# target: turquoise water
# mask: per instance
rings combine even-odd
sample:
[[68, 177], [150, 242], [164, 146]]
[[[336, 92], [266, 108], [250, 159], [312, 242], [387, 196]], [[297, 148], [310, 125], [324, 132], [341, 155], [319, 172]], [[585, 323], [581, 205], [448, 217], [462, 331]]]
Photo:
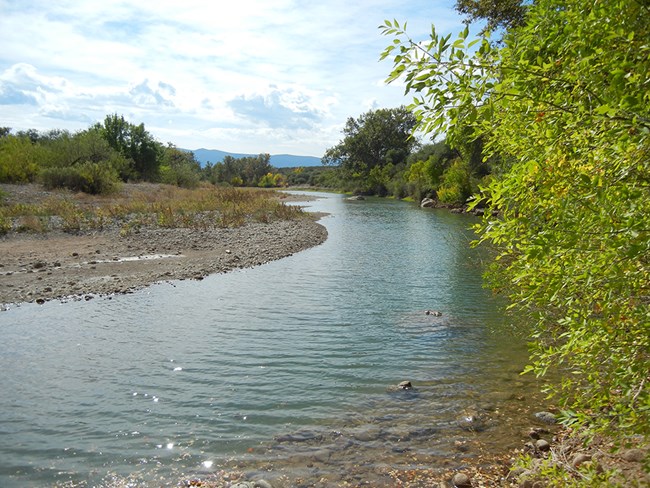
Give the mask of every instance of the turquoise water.
[[[488, 291], [481, 287], [481, 254], [469, 248], [471, 218], [384, 199], [349, 202], [339, 195], [319, 194], [320, 199], [304, 204], [312, 210], [330, 213], [322, 221], [330, 235], [324, 244], [268, 265], [204, 279], [152, 286], [135, 294], [67, 303], [25, 304], [0, 314], [0, 486], [38, 486], [59, 484], [108, 483], [129, 475], [146, 484], [176, 486], [183, 476], [208, 476], [232, 466], [282, 484], [282, 478], [318, 476], [335, 485], [353, 474], [382, 484], [381, 470], [410, 466], [450, 466], [477, 454], [470, 447], [477, 439], [503, 449], [517, 444], [528, 412], [524, 393], [532, 388], [517, 373], [523, 364], [525, 351], [521, 342], [507, 332], [505, 319]], [[460, 428], [459, 417], [477, 411], [484, 421], [479, 433]], [[410, 380], [417, 390], [405, 392], [390, 388], [403, 380]], [[423, 314], [426, 309], [441, 310], [441, 318]]]

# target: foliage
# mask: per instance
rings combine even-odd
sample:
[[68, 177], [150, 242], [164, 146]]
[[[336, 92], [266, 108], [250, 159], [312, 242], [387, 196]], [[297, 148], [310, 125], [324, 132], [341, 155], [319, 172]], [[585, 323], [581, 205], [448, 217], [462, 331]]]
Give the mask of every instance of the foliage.
[[464, 203], [472, 194], [471, 173], [469, 164], [460, 160], [456, 160], [448, 170], [443, 174], [441, 184], [437, 192], [439, 200], [444, 203]]
[[455, 8], [460, 13], [466, 16], [468, 24], [480, 19], [486, 21], [485, 31], [493, 31], [499, 28], [509, 29], [523, 25], [525, 21], [526, 8], [524, 0], [456, 0]]
[[200, 164], [195, 158], [193, 153], [177, 149], [174, 145], [170, 144], [161, 151], [161, 159], [159, 171], [160, 175], [160, 182], [186, 188], [195, 188], [199, 183], [201, 176], [201, 169]]
[[144, 124], [134, 125], [125, 120], [123, 116], [113, 114], [105, 117], [103, 124], [96, 124], [92, 129], [98, 131], [111, 147], [133, 164], [133, 173], [121, 175], [124, 180], [131, 177], [147, 180], [153, 180], [157, 177], [160, 162], [159, 157], [162, 147], [145, 128]]
[[109, 166], [96, 163], [89, 161], [71, 166], [46, 168], [40, 172], [40, 179], [43, 185], [46, 189], [65, 188], [75, 191], [83, 192], [91, 194], [108, 194], [113, 193], [119, 189], [119, 180], [117, 172]]
[[356, 119], [349, 117], [343, 130], [344, 138], [339, 144], [327, 150], [322, 160], [325, 165], [337, 165], [345, 174], [361, 177], [367, 176], [375, 166], [381, 167], [387, 164], [398, 164], [404, 161], [416, 143], [415, 139], [411, 137], [411, 132], [415, 124], [415, 119], [412, 113], [404, 107], [390, 109], [381, 109], [367, 112]]
[[0, 138], [0, 182], [9, 183], [25, 183], [33, 181], [38, 173], [40, 154], [39, 148], [34, 147], [29, 138], [8, 135]]
[[250, 156], [239, 158], [235, 158], [229, 155], [225, 156], [223, 161], [207, 168], [207, 178], [215, 184], [222, 183], [234, 186], [257, 186], [266, 175], [273, 172], [273, 168], [270, 163], [270, 154], [261, 154], [257, 156]]
[[285, 180], [282, 174], [269, 172], [260, 179], [257, 186], [267, 188], [280, 187], [285, 185]]
[[496, 245], [499, 256], [490, 278], [492, 285], [510, 296], [513, 310], [528, 317], [532, 325], [531, 370], [540, 376], [556, 366], [562, 375], [561, 385], [550, 385], [566, 407], [599, 426], [646, 433], [650, 424], [650, 229], [646, 223], [650, 207], [650, 30], [648, 5], [635, 0], [539, 0], [529, 9], [524, 26], [509, 29], [500, 46], [491, 45], [488, 37], [469, 42], [466, 28], [455, 42], [433, 30], [425, 43], [410, 40], [398, 22], [385, 21], [383, 32], [396, 38], [381, 56], [393, 56], [394, 68], [387, 81], [404, 78], [407, 90], [416, 94], [413, 107], [423, 132], [445, 133], [452, 144], [459, 144], [469, 127], [472, 138], [482, 137], [485, 155], [499, 158], [498, 174], [483, 191], [490, 209], [500, 212], [500, 218], [490, 218], [480, 227], [481, 239]]

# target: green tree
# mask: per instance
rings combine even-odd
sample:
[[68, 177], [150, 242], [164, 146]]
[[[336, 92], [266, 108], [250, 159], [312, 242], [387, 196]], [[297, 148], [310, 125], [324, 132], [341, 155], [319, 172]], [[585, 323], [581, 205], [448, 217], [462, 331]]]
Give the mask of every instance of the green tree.
[[418, 142], [410, 135], [416, 122], [412, 113], [404, 107], [389, 109], [381, 109], [367, 112], [356, 119], [349, 117], [343, 130], [344, 138], [337, 145], [327, 150], [322, 160], [325, 165], [336, 165], [349, 177], [365, 179], [374, 167], [402, 163]]
[[449, 141], [457, 146], [470, 128], [472, 138], [482, 137], [484, 157], [499, 157], [498, 175], [482, 190], [491, 209], [499, 212], [499, 218], [488, 217], [479, 230], [482, 239], [497, 247], [498, 258], [491, 274], [491, 284], [509, 295], [513, 309], [532, 324], [531, 370], [540, 375], [557, 366], [562, 376], [560, 384], [549, 384], [565, 405], [567, 421], [587, 421], [627, 432], [647, 433], [650, 425], [650, 231], [646, 218], [650, 211], [650, 29], [648, 4], [637, 0], [539, 0], [527, 11], [525, 24], [509, 29], [498, 47], [486, 37], [469, 42], [467, 29], [454, 41], [433, 31], [425, 42], [413, 42], [397, 22], [386, 21], [383, 32], [396, 38], [381, 56], [393, 56], [394, 68], [387, 81], [404, 78], [407, 91], [417, 95], [413, 107], [423, 132], [446, 133]]
[[525, 21], [525, 16], [527, 8], [523, 0], [457, 0], [455, 7], [458, 12], [466, 16], [466, 22], [471, 23], [481, 19], [486, 21], [485, 31], [493, 31], [500, 28], [509, 29], [523, 25]]
[[157, 179], [160, 160], [160, 156], [163, 148], [145, 128], [144, 124], [134, 125], [125, 120], [123, 116], [114, 114], [106, 116], [103, 124], [98, 124], [93, 127], [100, 132], [112, 148], [133, 162], [133, 168], [137, 179], [153, 180]]
[[183, 151], [178, 149], [173, 144], [169, 143], [162, 151], [159, 172], [161, 182], [187, 188], [195, 188], [199, 183], [201, 176], [201, 168], [200, 164], [195, 158], [193, 152]]

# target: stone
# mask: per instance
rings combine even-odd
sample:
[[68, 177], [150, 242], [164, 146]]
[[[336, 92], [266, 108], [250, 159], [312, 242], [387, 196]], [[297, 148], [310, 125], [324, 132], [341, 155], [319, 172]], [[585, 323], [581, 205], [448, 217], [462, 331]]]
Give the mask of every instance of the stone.
[[465, 413], [457, 418], [457, 423], [460, 428], [467, 431], [472, 432], [480, 432], [486, 429], [486, 425], [484, 421], [481, 416], [476, 413]]
[[557, 422], [556, 416], [552, 413], [544, 411], [534, 413], [534, 417], [539, 421], [546, 424], [556, 424]]
[[431, 208], [435, 207], [436, 201], [430, 198], [425, 198], [421, 201], [420, 206], [422, 208]]
[[632, 448], [626, 450], [621, 453], [621, 458], [629, 462], [642, 462], [648, 454], [641, 449]]
[[585, 463], [586, 462], [591, 461], [592, 457], [589, 455], [585, 453], [577, 453], [573, 458], [571, 464], [573, 467], [577, 467]]
[[457, 488], [469, 488], [472, 486], [471, 483], [471, 479], [466, 474], [462, 473], [457, 473], [453, 476], [452, 481], [453, 485]]
[[435, 310], [426, 310], [425, 313], [426, 315], [430, 315], [436, 317], [440, 317], [442, 316], [442, 312]]
[[268, 481], [264, 480], [257, 480], [253, 482], [253, 488], [273, 488], [271, 484]]
[[404, 390], [409, 390], [413, 388], [411, 382], [409, 381], [403, 381], [398, 384], [398, 388]]
[[545, 452], [549, 451], [551, 446], [549, 442], [543, 439], [538, 439], [535, 443], [535, 448], [540, 451]]

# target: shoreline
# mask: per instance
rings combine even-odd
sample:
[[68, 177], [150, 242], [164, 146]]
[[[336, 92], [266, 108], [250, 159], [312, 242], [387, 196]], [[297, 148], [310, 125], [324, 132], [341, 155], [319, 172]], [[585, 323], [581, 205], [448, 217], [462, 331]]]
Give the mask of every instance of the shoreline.
[[25, 302], [43, 303], [55, 299], [90, 299], [96, 296], [128, 293], [160, 282], [191, 279], [202, 279], [209, 275], [256, 266], [286, 257], [324, 242], [328, 236], [325, 227], [309, 218], [267, 223], [249, 223], [237, 228], [190, 229], [182, 228], [146, 228], [122, 237], [117, 229], [79, 234], [56, 232], [38, 235], [18, 234], [0, 239], [0, 305], [2, 309]]
[[[41, 304], [51, 300], [75, 300], [130, 293], [157, 283], [191, 279], [200, 280], [207, 276], [256, 266], [283, 258], [323, 243], [327, 238], [327, 229], [317, 222], [321, 215], [307, 213], [302, 217], [286, 220], [273, 218], [266, 221], [250, 221], [239, 227], [218, 226], [210, 223], [185, 227], [181, 226], [137, 225], [129, 226], [111, 219], [99, 228], [69, 233], [54, 225], [46, 232], [13, 230], [0, 237], [0, 311], [25, 303]], [[48, 191], [36, 184], [16, 185], [0, 184], [0, 194], [8, 205], [39, 205], [49, 201], [71, 201], [83, 208], [100, 208], [108, 202], [118, 204], [146, 195], [169, 192], [165, 185], [141, 184], [125, 184], [120, 194], [103, 199], [61, 190]], [[282, 193], [281, 201], [306, 201], [310, 199]]]

